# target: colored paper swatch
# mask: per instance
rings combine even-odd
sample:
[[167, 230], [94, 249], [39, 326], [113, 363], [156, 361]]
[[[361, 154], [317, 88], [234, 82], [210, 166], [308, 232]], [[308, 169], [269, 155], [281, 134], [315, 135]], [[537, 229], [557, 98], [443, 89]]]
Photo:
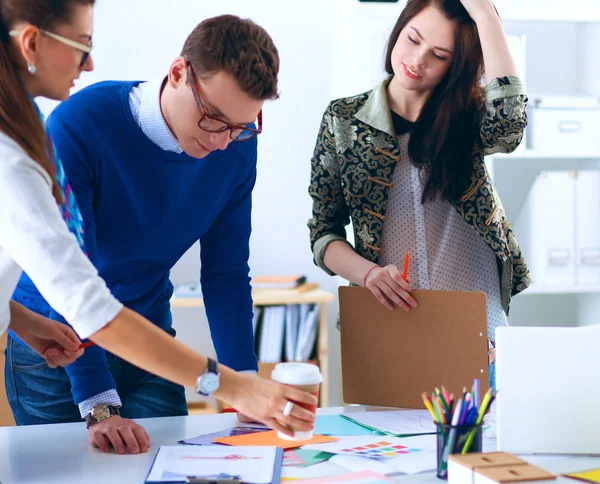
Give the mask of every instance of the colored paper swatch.
[[589, 471], [566, 474], [563, 475], [567, 477], [590, 483], [600, 483], [600, 469], [587, 470]]
[[283, 459], [283, 466], [295, 466], [299, 465], [300, 466], [307, 463], [293, 450], [289, 449], [284, 452]]
[[317, 416], [315, 423], [315, 433], [323, 435], [343, 436], [366, 435], [384, 435], [384, 433], [376, 430], [365, 427], [347, 419], [340, 415], [325, 415], [323, 416]]
[[226, 429], [219, 431], [190, 438], [178, 441], [179, 444], [196, 445], [213, 445], [213, 439], [221, 437], [227, 437], [247, 434], [252, 433], [270, 431], [270, 429], [261, 427], [239, 426]]
[[277, 431], [273, 430], [268, 432], [255, 433], [230, 437], [219, 438], [213, 439], [213, 442], [227, 445], [238, 446], [269, 446], [287, 449], [295, 448], [310, 444], [319, 444], [339, 441], [333, 437], [314, 434], [312, 439], [301, 441], [291, 441], [280, 439], [277, 435]]
[[300, 458], [305, 462], [302, 464], [293, 464], [294, 467], [309, 467], [320, 463], [328, 460], [334, 456], [335, 454], [327, 452], [315, 450], [297, 449], [292, 451]]
[[375, 459], [384, 459], [393, 458], [398, 456], [412, 453], [421, 452], [421, 449], [411, 447], [399, 444], [395, 444], [385, 440], [383, 440], [378, 442], [355, 447], [342, 449], [337, 452], [340, 455], [353, 455], [361, 457], [365, 457]]

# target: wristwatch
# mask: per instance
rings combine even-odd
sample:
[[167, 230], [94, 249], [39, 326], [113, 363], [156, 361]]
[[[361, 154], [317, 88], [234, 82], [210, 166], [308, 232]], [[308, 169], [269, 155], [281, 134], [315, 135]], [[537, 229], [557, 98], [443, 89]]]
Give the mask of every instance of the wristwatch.
[[211, 358], [207, 358], [208, 362], [206, 371], [198, 377], [197, 382], [197, 393], [198, 393], [204, 396], [209, 396], [213, 393], [219, 388], [220, 382], [220, 376], [217, 370], [217, 362]]
[[94, 424], [99, 423], [111, 417], [116, 415], [120, 415], [118, 407], [110, 405], [103, 404], [97, 405], [87, 414], [85, 418], [86, 426], [89, 429], [90, 426]]

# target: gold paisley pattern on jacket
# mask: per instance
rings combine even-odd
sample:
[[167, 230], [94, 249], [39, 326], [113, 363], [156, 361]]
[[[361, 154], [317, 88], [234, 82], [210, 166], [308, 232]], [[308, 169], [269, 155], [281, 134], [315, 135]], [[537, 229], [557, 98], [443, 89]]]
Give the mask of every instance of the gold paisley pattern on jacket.
[[[311, 245], [317, 264], [331, 274], [322, 262], [322, 255], [328, 243], [335, 240], [346, 241], [345, 226], [352, 222], [356, 244], [354, 248], [358, 254], [373, 262], [378, 263], [392, 174], [400, 155], [398, 140], [393, 131], [385, 89], [387, 81], [370, 91], [350, 98], [339, 99], [330, 103], [324, 114], [312, 160], [309, 192], [313, 200], [313, 216], [309, 221]], [[460, 215], [484, 240], [498, 258], [503, 307], [508, 314], [510, 298], [529, 286], [531, 279], [522, 254], [485, 166], [484, 155], [495, 153], [509, 153], [515, 150], [523, 138], [523, 131], [527, 124], [526, 104], [527, 99], [523, 83], [516, 77], [496, 78], [484, 88], [485, 102], [482, 108], [480, 137], [473, 150], [473, 169], [470, 186], [459, 200], [451, 202]]]

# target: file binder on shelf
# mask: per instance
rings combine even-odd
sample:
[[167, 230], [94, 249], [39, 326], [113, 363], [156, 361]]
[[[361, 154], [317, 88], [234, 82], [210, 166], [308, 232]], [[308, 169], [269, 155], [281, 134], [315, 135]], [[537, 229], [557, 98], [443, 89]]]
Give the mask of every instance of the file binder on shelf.
[[521, 213], [517, 218], [514, 227], [535, 284], [571, 286], [575, 284], [575, 172], [565, 171], [541, 172], [534, 183]]
[[[255, 339], [255, 350], [259, 359], [259, 375], [268, 378], [276, 362], [283, 360], [290, 361], [302, 356], [302, 361], [307, 361], [319, 365], [324, 378], [321, 385], [320, 398], [320, 406], [328, 406], [328, 335], [327, 312], [328, 304], [334, 300], [333, 294], [318, 288], [318, 284], [307, 282], [300, 287], [293, 289], [255, 289], [252, 293], [254, 308], [253, 324]], [[171, 308], [203, 308], [204, 304], [202, 297], [180, 297], [176, 293], [171, 300]], [[270, 329], [265, 333], [264, 322], [273, 318], [276, 322], [267, 322]], [[263, 352], [269, 362], [260, 362]], [[277, 352], [278, 358], [272, 358], [272, 352]], [[273, 311], [272, 307], [278, 306], [282, 309]], [[266, 340], [263, 344], [263, 332]], [[297, 323], [291, 323], [295, 318]]]
[[576, 248], [575, 255], [576, 284], [583, 285], [600, 284], [600, 171], [579, 170], [575, 180], [576, 235], [575, 244]]

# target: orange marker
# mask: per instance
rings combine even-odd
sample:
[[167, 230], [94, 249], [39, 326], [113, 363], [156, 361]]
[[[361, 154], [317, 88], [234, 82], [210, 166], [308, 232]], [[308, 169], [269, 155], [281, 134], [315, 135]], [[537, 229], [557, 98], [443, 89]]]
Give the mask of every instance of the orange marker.
[[408, 281], [408, 273], [410, 258], [409, 252], [407, 249], [404, 260], [404, 264], [402, 277], [407, 283]]
[[90, 341], [83, 343], [79, 345], [79, 349], [82, 349], [90, 347], [94, 345], [95, 345], [95, 343], [91, 341]]

